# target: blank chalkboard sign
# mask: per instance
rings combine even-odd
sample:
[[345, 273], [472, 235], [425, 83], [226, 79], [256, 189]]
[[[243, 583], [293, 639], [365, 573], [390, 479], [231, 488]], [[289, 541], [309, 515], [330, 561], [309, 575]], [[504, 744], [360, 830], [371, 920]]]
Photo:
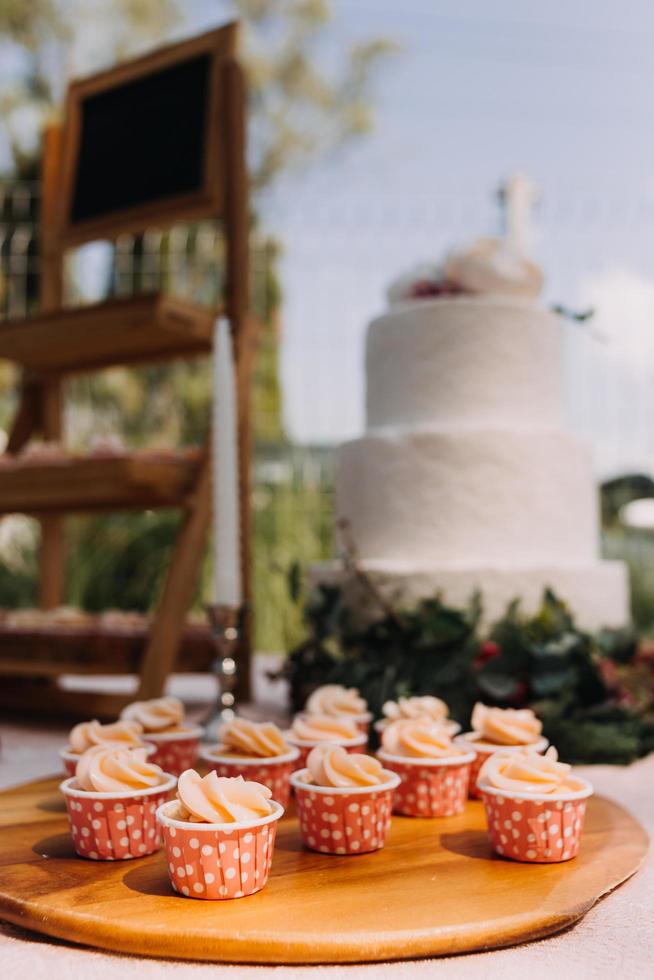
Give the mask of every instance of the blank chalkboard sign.
[[233, 54], [234, 31], [231, 25], [70, 85], [65, 127], [62, 237], [69, 242], [89, 240], [94, 237], [112, 237], [124, 231], [139, 231], [153, 225], [162, 225], [220, 213], [224, 200], [220, 162], [224, 150], [225, 130], [221, 113], [221, 71], [227, 58]]

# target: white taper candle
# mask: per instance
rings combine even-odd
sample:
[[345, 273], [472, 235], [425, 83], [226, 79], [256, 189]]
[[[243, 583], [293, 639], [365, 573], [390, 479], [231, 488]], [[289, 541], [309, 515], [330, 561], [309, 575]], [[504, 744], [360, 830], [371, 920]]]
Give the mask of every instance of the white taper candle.
[[216, 320], [214, 331], [214, 380], [213, 403], [213, 494], [215, 603], [237, 606], [241, 603], [241, 574], [237, 418], [236, 383], [231, 334], [228, 321], [222, 317]]

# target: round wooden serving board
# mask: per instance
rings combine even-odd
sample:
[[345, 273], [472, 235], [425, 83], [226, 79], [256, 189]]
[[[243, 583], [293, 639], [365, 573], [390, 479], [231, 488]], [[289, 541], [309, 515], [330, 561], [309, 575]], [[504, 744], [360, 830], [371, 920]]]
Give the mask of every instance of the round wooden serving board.
[[519, 864], [493, 856], [486, 838], [483, 806], [472, 801], [462, 817], [428, 820], [395, 817], [386, 849], [368, 855], [333, 857], [302, 850], [295, 814], [289, 814], [279, 826], [270, 882], [262, 892], [242, 900], [207, 902], [177, 896], [170, 890], [163, 853], [133, 861], [106, 863], [80, 859], [73, 854], [57, 780], [50, 779], [0, 793], [0, 916], [18, 925], [70, 941], [111, 950], [153, 956], [212, 961], [264, 963], [324, 963], [386, 960], [464, 952], [514, 944], [557, 932], [578, 920], [597, 900], [634, 874], [649, 848], [646, 832], [623, 808], [602, 798], [590, 799], [580, 855], [568, 863], [548, 865]]

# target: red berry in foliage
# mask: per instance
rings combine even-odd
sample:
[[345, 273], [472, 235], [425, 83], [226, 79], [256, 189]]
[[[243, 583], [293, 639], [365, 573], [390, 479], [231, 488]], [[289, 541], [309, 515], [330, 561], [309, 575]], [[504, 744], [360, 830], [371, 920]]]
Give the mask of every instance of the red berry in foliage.
[[639, 645], [639, 646], [634, 657], [634, 662], [641, 663], [650, 663], [654, 664], [654, 644], [646, 641]]
[[527, 702], [528, 689], [526, 683], [522, 681], [517, 681], [514, 693], [508, 700], [508, 704], [512, 707], [517, 708], [524, 706]]
[[598, 671], [605, 686], [610, 691], [617, 691], [620, 683], [619, 674], [615, 662], [607, 657], [602, 657], [598, 662]]
[[501, 650], [498, 644], [491, 640], [487, 640], [480, 645], [479, 650], [474, 662], [476, 667], [479, 668], [489, 661], [500, 655]]

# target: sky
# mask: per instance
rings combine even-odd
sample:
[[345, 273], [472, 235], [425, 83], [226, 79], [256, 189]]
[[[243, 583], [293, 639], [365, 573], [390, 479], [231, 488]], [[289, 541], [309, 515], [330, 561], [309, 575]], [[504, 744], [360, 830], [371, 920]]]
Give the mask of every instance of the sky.
[[546, 5], [505, 2], [398, 0], [338, 0], [323, 57], [335, 59], [345, 46], [376, 34], [394, 39], [402, 49], [386, 66], [376, 87], [377, 125], [372, 136], [305, 173], [289, 177], [266, 204], [266, 224], [284, 242], [283, 374], [289, 430], [299, 439], [330, 442], [359, 434], [364, 426], [364, 340], [368, 319], [384, 309], [387, 282], [413, 263], [440, 257], [447, 248], [499, 230], [500, 214], [494, 193], [506, 176], [519, 170], [530, 174], [540, 189], [536, 253], [546, 274], [545, 302], [599, 306], [592, 333], [570, 325], [566, 347], [567, 404], [570, 428], [592, 441], [598, 469], [605, 475], [654, 461], [649, 422], [654, 404], [654, 234], [654, 62], [651, 55], [654, 7], [641, 1], [619, 5], [601, 0], [592, 4], [557, 0]]
[[[500, 229], [496, 190], [510, 173], [528, 173], [539, 188], [536, 255], [547, 277], [543, 301], [598, 308], [592, 329], [567, 326], [565, 350], [566, 399], [570, 429], [591, 442], [598, 472], [605, 477], [629, 468], [654, 469], [654, 442], [648, 422], [654, 411], [654, 63], [654, 6], [646, 1], [552, 0], [546, 4], [492, 0], [333, 0], [333, 19], [314, 55], [320, 65], [334, 69], [350, 45], [380, 36], [396, 41], [400, 50], [385, 65], [374, 88], [376, 125], [373, 134], [303, 171], [288, 174], [260, 204], [265, 229], [282, 242], [282, 370], [285, 420], [290, 434], [300, 441], [331, 443], [360, 434], [364, 428], [364, 343], [368, 321], [384, 309], [387, 283], [415, 263], [439, 259], [446, 249]], [[199, 32], [224, 22], [227, 4], [218, 0], [185, 0], [178, 35]]]

